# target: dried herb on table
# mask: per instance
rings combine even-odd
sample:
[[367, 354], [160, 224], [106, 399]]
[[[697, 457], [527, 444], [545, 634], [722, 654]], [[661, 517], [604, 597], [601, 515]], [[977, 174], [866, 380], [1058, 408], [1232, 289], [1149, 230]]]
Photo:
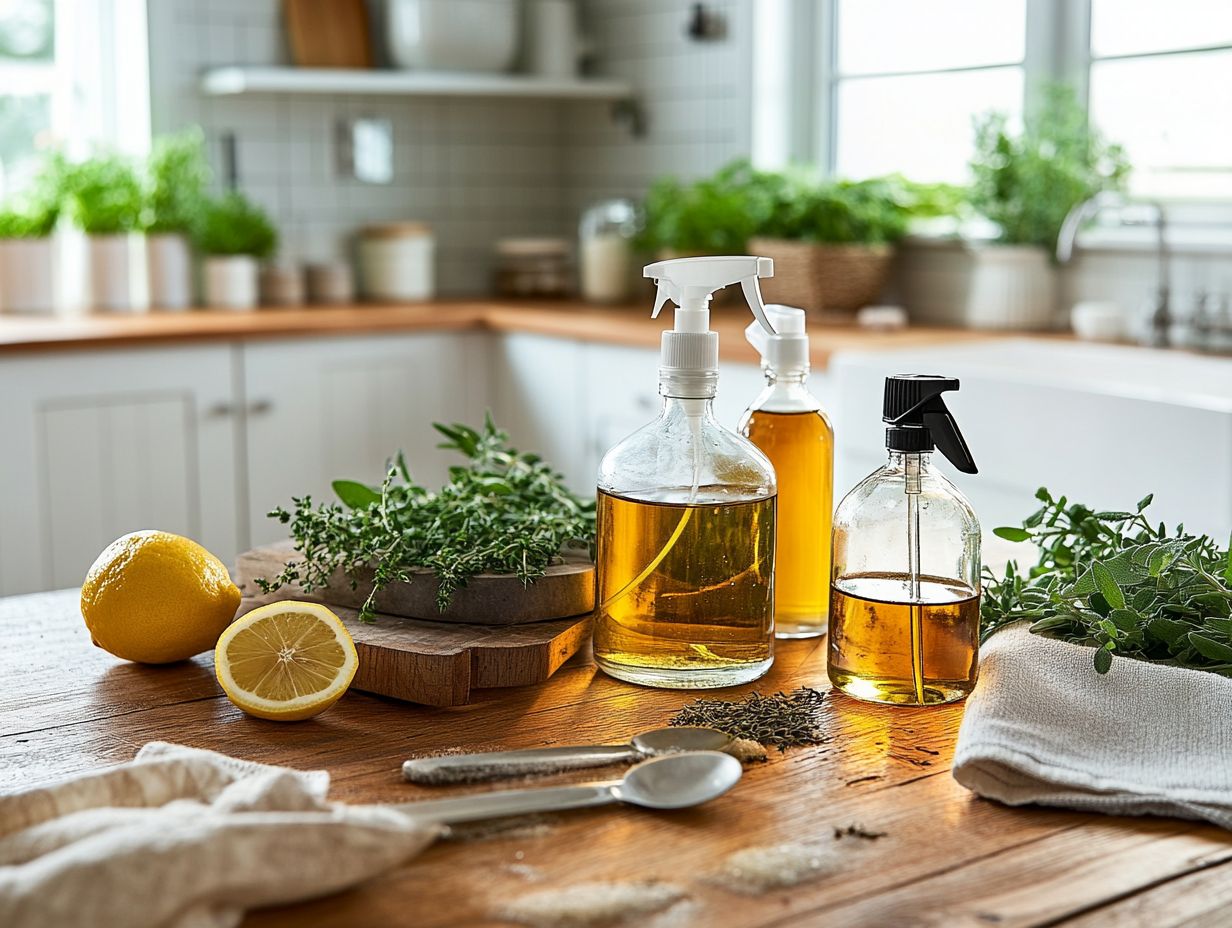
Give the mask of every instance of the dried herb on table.
[[829, 740], [821, 727], [821, 715], [826, 703], [826, 693], [803, 686], [789, 693], [776, 693], [768, 697], [756, 692], [734, 701], [709, 698], [696, 700], [684, 707], [668, 723], [672, 726], [696, 726], [714, 728], [736, 738], [752, 740], [784, 751], [787, 747], [822, 744]]
[[341, 502], [315, 506], [309, 496], [294, 498], [294, 513], [278, 507], [269, 514], [288, 526], [301, 559], [288, 564], [275, 579], [257, 581], [262, 590], [270, 593], [283, 585], [298, 584], [307, 592], [325, 586], [339, 569], [356, 585], [359, 570], [375, 569], [372, 587], [360, 613], [360, 620], [371, 621], [376, 595], [392, 581], [413, 582], [415, 568], [430, 568], [438, 579], [438, 608], [445, 610], [454, 592], [480, 572], [511, 573], [527, 584], [544, 575], [566, 546], [594, 547], [594, 502], [580, 499], [564, 486], [561, 476], [536, 455], [520, 453], [508, 446], [509, 437], [487, 417], [481, 433], [464, 425], [433, 425], [447, 440], [438, 447], [459, 451], [468, 461], [450, 469], [450, 481], [435, 492], [415, 483], [403, 455], [399, 452], [380, 487], [340, 479], [332, 484]]
[[1039, 562], [1024, 573], [1011, 561], [1003, 578], [987, 573], [981, 610], [982, 639], [1010, 624], [1027, 619], [1034, 633], [1094, 647], [1094, 667], [1100, 674], [1108, 672], [1116, 655], [1232, 676], [1232, 550], [1222, 549], [1209, 536], [1186, 534], [1182, 525], [1171, 535], [1164, 524], [1152, 525], [1145, 514], [1153, 496], [1140, 500], [1134, 512], [1099, 512], [1041, 489], [1036, 494], [1042, 506], [1018, 527], [997, 528], [994, 533], [1011, 541], [1032, 541], [1040, 550]]

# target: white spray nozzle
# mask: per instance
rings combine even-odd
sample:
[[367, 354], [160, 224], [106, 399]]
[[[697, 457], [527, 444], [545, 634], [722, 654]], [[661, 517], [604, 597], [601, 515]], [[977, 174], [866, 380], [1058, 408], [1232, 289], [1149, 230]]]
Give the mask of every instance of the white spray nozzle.
[[675, 331], [706, 332], [709, 324], [709, 302], [714, 291], [735, 283], [740, 283], [746, 299], [755, 317], [772, 335], [774, 330], [766, 316], [758, 279], [773, 276], [773, 259], [755, 256], [717, 256], [674, 259], [657, 262], [644, 267], [644, 277], [656, 280], [659, 286], [651, 318], [656, 318], [668, 299], [677, 304]]
[[713, 291], [738, 282], [758, 322], [772, 335], [775, 331], [767, 318], [758, 279], [773, 276], [773, 259], [754, 256], [719, 256], [673, 259], [646, 265], [643, 276], [656, 280], [658, 287], [652, 318], [656, 317], [669, 299], [677, 305], [673, 329], [663, 332], [660, 367], [660, 385], [665, 395], [696, 398], [713, 396], [718, 368], [718, 335], [709, 330], [709, 304]]
[[771, 304], [765, 308], [767, 317], [773, 326], [774, 334], [768, 334], [764, 328], [756, 323], [749, 324], [745, 330], [746, 339], [760, 354], [765, 366], [779, 373], [796, 372], [808, 372], [808, 338], [806, 332], [806, 319], [804, 310], [779, 304]]

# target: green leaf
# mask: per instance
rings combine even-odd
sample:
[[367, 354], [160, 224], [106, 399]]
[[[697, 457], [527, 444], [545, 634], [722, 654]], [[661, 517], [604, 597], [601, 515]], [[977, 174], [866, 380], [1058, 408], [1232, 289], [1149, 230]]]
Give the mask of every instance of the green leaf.
[[333, 490], [343, 504], [352, 509], [360, 510], [365, 509], [374, 504], [379, 504], [382, 498], [379, 490], [358, 482], [349, 480], [335, 480], [332, 484]]
[[1110, 651], [1100, 646], [1095, 652], [1093, 660], [1095, 669], [1098, 674], [1105, 674], [1110, 670], [1112, 663], [1112, 655]]
[[1031, 532], [1022, 528], [1007, 526], [1003, 526], [992, 529], [995, 536], [1014, 542], [1021, 542], [1030, 540], [1032, 536]]
[[1183, 638], [1188, 634], [1190, 626], [1183, 622], [1161, 617], [1157, 617], [1150, 620], [1147, 624], [1146, 628], [1149, 635], [1157, 640], [1170, 645]]
[[1232, 536], [1229, 537], [1229, 549], [1227, 553], [1223, 576], [1226, 585], [1232, 588]]
[[1153, 494], [1148, 494], [1137, 503], [1136, 508], [1137, 512], [1140, 513], [1144, 511], [1153, 501]]
[[1125, 600], [1123, 592], [1113, 575], [1103, 563], [1096, 561], [1091, 566], [1093, 578], [1100, 592], [1109, 605], [1115, 609], [1122, 609], [1125, 605]]
[[1232, 647], [1196, 632], [1189, 632], [1188, 637], [1189, 643], [1203, 656], [1213, 660], [1226, 662], [1232, 660]]
[[1108, 614], [1107, 619], [1111, 622], [1119, 629], [1125, 631], [1132, 631], [1138, 628], [1141, 621], [1142, 617], [1134, 612], [1121, 608], [1119, 609], [1114, 609]]

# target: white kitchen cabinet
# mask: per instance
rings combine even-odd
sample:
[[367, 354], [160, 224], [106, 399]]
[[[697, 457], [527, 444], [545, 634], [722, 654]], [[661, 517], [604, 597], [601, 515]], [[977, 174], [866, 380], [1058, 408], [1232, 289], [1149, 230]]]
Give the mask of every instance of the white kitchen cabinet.
[[78, 585], [102, 548], [118, 536], [138, 529], [157, 528], [192, 537], [227, 561], [236, 554], [236, 438], [234, 421], [227, 413], [233, 404], [233, 354], [229, 347], [161, 348], [44, 354], [0, 358], [0, 433], [6, 437], [0, 460], [0, 595]]
[[332, 481], [341, 477], [379, 485], [391, 456], [402, 449], [417, 481], [433, 488], [445, 482], [449, 465], [462, 461], [456, 453], [440, 450], [432, 422], [464, 422], [478, 427], [482, 421], [488, 394], [488, 335], [446, 332], [253, 343], [243, 346], [243, 418], [245, 425], [246, 494], [242, 546], [258, 545], [284, 538], [287, 530], [266, 515], [275, 506], [291, 507], [291, 497], [310, 494], [315, 501], [333, 501]]

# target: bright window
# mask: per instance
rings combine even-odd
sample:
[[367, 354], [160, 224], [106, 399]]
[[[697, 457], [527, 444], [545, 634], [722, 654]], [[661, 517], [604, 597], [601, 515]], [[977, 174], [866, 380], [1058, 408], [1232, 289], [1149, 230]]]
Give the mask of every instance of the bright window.
[[1000, 109], [1017, 118], [1022, 112], [1026, 31], [1026, 0], [838, 0], [835, 9], [835, 52], [833, 97], [832, 162], [837, 175], [859, 178], [899, 171], [920, 181], [965, 182], [971, 149], [973, 117], [989, 109]]
[[1232, 3], [1201, 0], [1092, 0], [1091, 20], [1090, 112], [1093, 121], [1109, 138], [1124, 144], [1134, 168], [1131, 183], [1134, 194], [1167, 198], [1232, 198]]
[[37, 147], [48, 142], [47, 136], [52, 126], [52, 101], [56, 83], [55, 56], [55, 20], [52, 0], [0, 0], [0, 192], [18, 188], [34, 167]]

